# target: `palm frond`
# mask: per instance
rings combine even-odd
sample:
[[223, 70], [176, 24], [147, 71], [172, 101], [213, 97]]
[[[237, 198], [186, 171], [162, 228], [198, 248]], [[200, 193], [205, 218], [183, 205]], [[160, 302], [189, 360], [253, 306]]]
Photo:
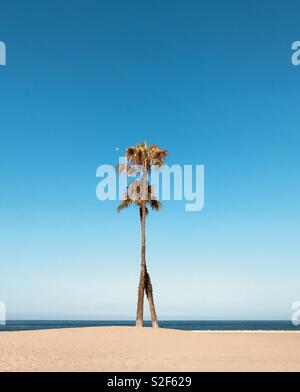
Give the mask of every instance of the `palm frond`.
[[[149, 174], [151, 167], [161, 168], [162, 167], [167, 156], [167, 150], [160, 149], [157, 145], [153, 144], [148, 147], [146, 141], [133, 146], [131, 146], [126, 149], [126, 156], [127, 160], [125, 164], [119, 164], [117, 168], [119, 173], [123, 173], [129, 176], [141, 171], [142, 175], [146, 166]], [[142, 176], [140, 180], [133, 180], [129, 185], [121, 203], [118, 207], [119, 212], [131, 205], [135, 205], [139, 207], [141, 212], [145, 205], [145, 201], [153, 210], [159, 211], [161, 209], [162, 205], [156, 197], [154, 186], [148, 183], [148, 194], [143, 195], [142, 178], [146, 178]], [[146, 207], [146, 216], [149, 212]]]
[[129, 162], [135, 165], [143, 165], [147, 159], [147, 149], [145, 141], [144, 143], [140, 143], [135, 146], [128, 147], [126, 151], [126, 156]]
[[152, 144], [148, 149], [147, 151], [150, 164], [151, 165], [152, 165], [159, 168], [162, 167], [167, 156], [167, 150], [161, 149], [156, 145], [154, 144]]
[[162, 205], [159, 200], [155, 199], [151, 199], [153, 200], [149, 201], [149, 203], [152, 209], [156, 211], [159, 211], [162, 207]]
[[136, 148], [133, 146], [131, 146], [127, 148], [126, 151], [126, 156], [128, 160], [131, 160], [135, 153]]
[[132, 200], [130, 198], [126, 197], [120, 204], [117, 209], [118, 212], [120, 212], [125, 209], [129, 207], [132, 203]]

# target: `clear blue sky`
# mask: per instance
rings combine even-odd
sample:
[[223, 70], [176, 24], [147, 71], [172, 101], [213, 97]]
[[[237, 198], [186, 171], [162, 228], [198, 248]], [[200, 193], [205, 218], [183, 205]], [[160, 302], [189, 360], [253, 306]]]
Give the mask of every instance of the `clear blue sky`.
[[300, 299], [299, 198], [300, 139], [299, 128], [300, 68], [291, 64], [291, 43], [300, 39], [299, 1], [260, 1], [122, 0], [30, 1], [2, 0], [0, 7], [0, 40], [7, 44], [7, 67], [0, 67], [0, 300], [6, 301], [9, 318], [55, 318], [134, 319], [135, 313], [139, 265], [140, 239], [138, 215], [135, 209], [116, 215], [116, 202], [100, 203], [95, 197], [97, 165], [117, 162], [118, 156], [115, 147], [122, 149], [145, 138], [169, 150], [169, 164], [205, 164], [205, 209], [198, 213], [186, 213], [181, 202], [166, 202], [160, 214], [152, 214], [148, 222], [148, 262], [154, 286], [159, 318], [167, 319], [290, 319], [291, 303]]

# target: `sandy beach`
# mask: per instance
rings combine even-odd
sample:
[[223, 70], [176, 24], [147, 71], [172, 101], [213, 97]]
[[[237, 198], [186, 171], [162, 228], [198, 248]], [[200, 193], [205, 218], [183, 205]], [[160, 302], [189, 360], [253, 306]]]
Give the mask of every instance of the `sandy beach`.
[[138, 329], [131, 327], [98, 327], [92, 328], [69, 329], [0, 333], [0, 371], [158, 371], [300, 371], [300, 333], [257, 332], [253, 333], [223, 332], [212, 333], [206, 332], [201, 333], [185, 331], [161, 329], [155, 330], [148, 328]]

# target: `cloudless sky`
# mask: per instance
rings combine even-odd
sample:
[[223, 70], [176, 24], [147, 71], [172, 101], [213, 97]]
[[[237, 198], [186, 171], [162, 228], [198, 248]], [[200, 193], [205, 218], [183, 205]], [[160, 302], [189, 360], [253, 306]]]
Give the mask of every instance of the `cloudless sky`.
[[117, 202], [100, 202], [96, 197], [96, 168], [102, 164], [114, 164], [126, 147], [146, 139], [169, 150], [168, 164], [205, 164], [205, 208], [202, 212], [186, 213], [182, 202], [166, 202], [160, 214], [152, 213], [147, 222], [147, 258], [153, 283], [158, 315], [163, 319], [290, 319], [292, 302], [300, 300], [299, 197], [300, 140], [299, 127], [300, 69], [291, 64], [291, 44], [300, 38], [299, 1], [261, 1], [123, 0], [26, 1], [2, 0], [0, 6], [0, 39], [7, 45], [7, 66], [0, 69], [0, 299], [6, 303], [9, 318], [134, 319], [139, 272], [140, 234], [138, 211], [133, 208], [117, 215]]

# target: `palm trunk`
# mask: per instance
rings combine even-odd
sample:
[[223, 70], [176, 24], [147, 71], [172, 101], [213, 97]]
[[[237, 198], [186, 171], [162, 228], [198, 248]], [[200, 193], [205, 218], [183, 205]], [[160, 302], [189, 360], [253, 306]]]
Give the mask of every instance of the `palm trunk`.
[[143, 285], [144, 279], [144, 274], [142, 269], [141, 267], [140, 280], [138, 291], [138, 295], [137, 312], [136, 323], [136, 327], [143, 327], [143, 322], [144, 302], [144, 283]]
[[146, 260], [146, 237], [145, 233], [146, 215], [146, 202], [148, 195], [147, 166], [145, 167], [143, 177], [143, 199], [142, 206], [140, 209], [140, 217], [142, 237], [141, 244], [141, 266], [140, 279], [138, 291], [137, 315], [136, 322], [136, 327], [143, 327], [144, 298], [145, 290], [148, 299], [150, 312], [152, 323], [152, 327], [157, 328], [159, 327], [156, 313], [155, 308], [153, 296], [153, 291], [151, 282], [150, 277], [147, 271]]
[[146, 294], [148, 299], [151, 317], [152, 322], [152, 326], [153, 328], [157, 328], [159, 327], [156, 313], [155, 308], [153, 294], [153, 290], [151, 281], [150, 276], [147, 271], [146, 276]]
[[141, 229], [142, 233], [141, 248], [141, 266], [140, 279], [138, 291], [137, 316], [136, 319], [136, 326], [139, 327], [143, 327], [143, 323], [144, 303], [145, 281], [146, 279], [146, 268], [145, 245], [145, 219], [144, 208], [140, 209], [140, 213]]

